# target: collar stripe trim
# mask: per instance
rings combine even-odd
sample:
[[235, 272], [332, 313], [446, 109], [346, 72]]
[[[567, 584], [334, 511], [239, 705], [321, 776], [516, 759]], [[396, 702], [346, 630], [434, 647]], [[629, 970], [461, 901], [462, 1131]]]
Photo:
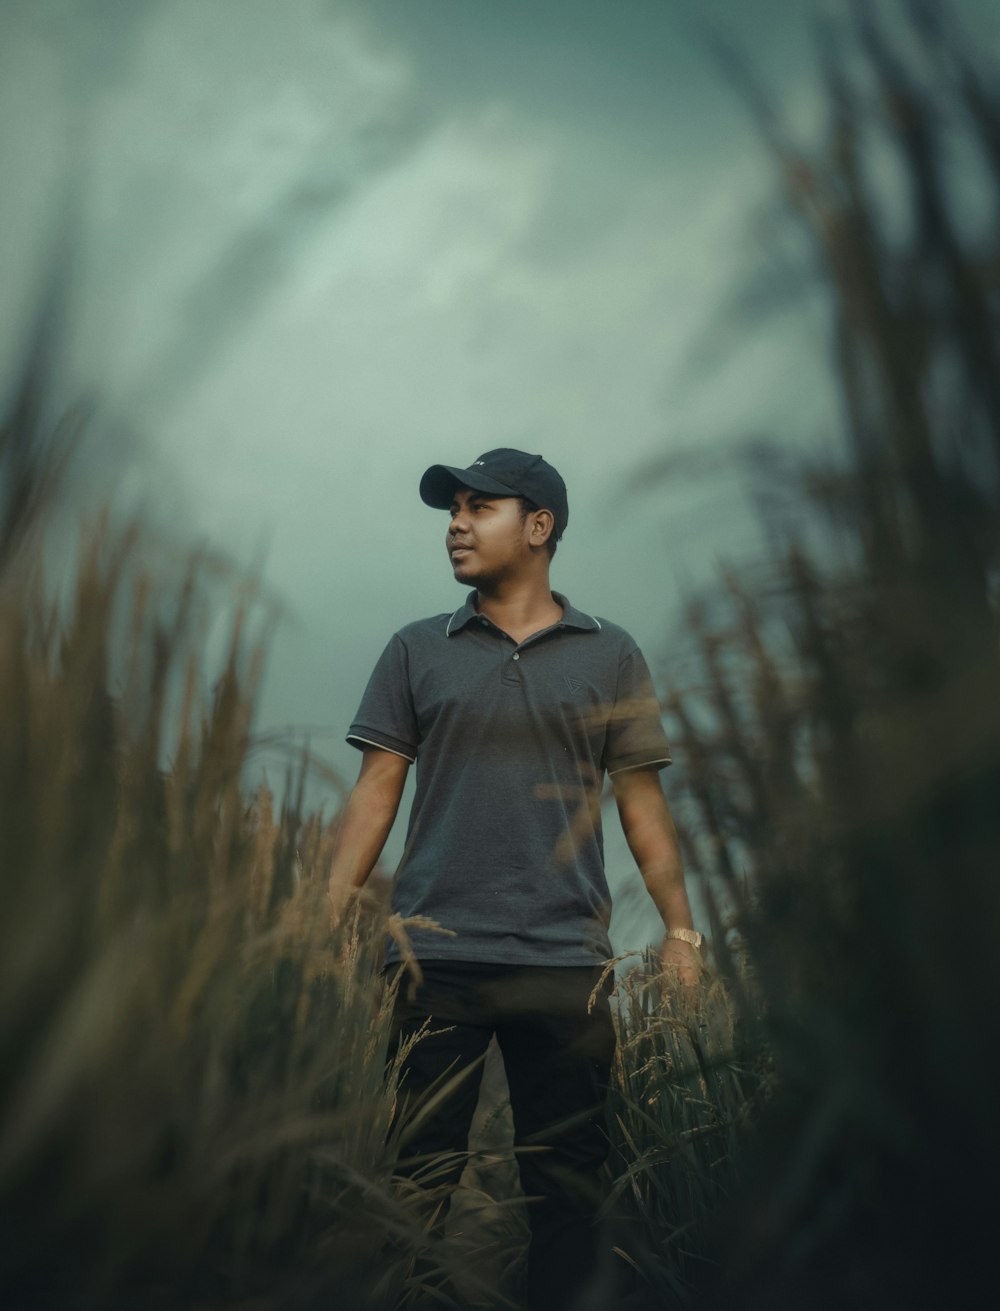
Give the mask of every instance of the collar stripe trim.
[[[448, 620], [445, 631], [446, 638], [452, 636], [454, 632], [458, 632], [459, 628], [455, 627], [457, 621], [464, 616], [460, 627], [464, 628], [465, 624], [476, 616], [470, 600], [453, 613]], [[553, 593], [562, 604], [565, 612], [571, 610], [582, 620], [591, 625], [590, 631], [603, 631], [600, 621], [594, 616], [586, 612], [579, 611], [572, 607], [561, 594]], [[564, 613], [564, 621], [558, 626], [572, 628], [581, 628], [581, 624]]]
[[465, 608], [464, 606], [452, 614], [446, 627], [446, 636], [451, 636], [451, 629], [452, 625]]

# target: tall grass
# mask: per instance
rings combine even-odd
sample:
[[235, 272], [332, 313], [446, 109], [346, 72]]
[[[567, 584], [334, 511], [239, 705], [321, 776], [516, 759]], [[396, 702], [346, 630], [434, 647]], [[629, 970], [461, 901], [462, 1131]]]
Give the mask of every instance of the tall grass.
[[245, 767], [253, 746], [253, 702], [263, 652], [245, 637], [246, 613], [235, 613], [224, 668], [207, 697], [202, 690], [203, 645], [192, 618], [208, 587], [195, 562], [173, 583], [153, 580], [138, 556], [139, 529], [98, 526], [83, 540], [70, 598], [54, 600], [40, 567], [53, 461], [38, 443], [38, 371], [32, 368], [3, 429], [4, 520], [0, 527], [0, 1043], [2, 1047], [0, 1184], [5, 1229], [0, 1255], [0, 1302], [9, 1307], [184, 1306], [280, 1290], [282, 1305], [309, 1305], [334, 1293], [355, 1305], [389, 1306], [407, 1295], [407, 1268], [424, 1238], [414, 1212], [390, 1191], [386, 1136], [394, 1084], [383, 1080], [389, 999], [378, 984], [380, 917], [358, 915], [335, 935], [329, 928], [324, 879], [336, 820], [302, 814], [302, 770], [293, 773], [279, 812], [266, 786], [244, 796]]
[[716, 978], [690, 994], [666, 981], [654, 953], [618, 981], [616, 1016], [618, 1040], [610, 1100], [613, 1180], [605, 1212], [618, 1220], [616, 1252], [636, 1273], [630, 1284], [644, 1295], [643, 1305], [686, 1306], [712, 1244], [719, 1216], [730, 1207], [740, 1185], [739, 1162], [742, 1145], [771, 1089], [766, 1051], [758, 1045], [747, 1046], [736, 1029], [737, 1015], [724, 984]]
[[[1000, 347], [998, 336], [1000, 122], [995, 87], [941, 9], [911, 2], [904, 27], [889, 28], [858, 4], [845, 44], [825, 43], [828, 140], [812, 152], [793, 144], [755, 88], [760, 121], [785, 181], [789, 209], [809, 247], [829, 308], [833, 366], [843, 406], [844, 455], [806, 470], [798, 490], [814, 521], [808, 545], [793, 531], [761, 581], [735, 571], [721, 593], [691, 608], [690, 631], [701, 658], [698, 688], [674, 688], [668, 700], [686, 769], [685, 840], [692, 863], [715, 886], [716, 950], [745, 1027], [773, 1058], [776, 1095], [739, 1158], [740, 1191], [710, 1250], [717, 1274], [700, 1280], [696, 1304], [801, 1308], [899, 1306], [983, 1296], [994, 1285], [988, 1216], [1000, 1153], [992, 1056], [1000, 931], [1000, 672], [997, 605], [1000, 570]], [[752, 989], [730, 958], [727, 920], [752, 962]]]

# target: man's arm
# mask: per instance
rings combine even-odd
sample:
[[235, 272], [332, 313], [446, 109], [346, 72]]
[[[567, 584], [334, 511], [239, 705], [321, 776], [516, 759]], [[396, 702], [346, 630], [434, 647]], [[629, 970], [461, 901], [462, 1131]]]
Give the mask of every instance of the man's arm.
[[[676, 831], [661, 785], [658, 770], [651, 768], [639, 768], [623, 771], [611, 777], [622, 828], [645, 884], [667, 930], [694, 927], [684, 879], [683, 868]], [[697, 981], [701, 966], [700, 956], [694, 946], [682, 940], [665, 939], [661, 951], [664, 968], [676, 972], [681, 983], [693, 984]]]
[[329, 891], [332, 924], [337, 924], [352, 894], [365, 883], [380, 855], [396, 815], [410, 762], [403, 757], [376, 747], [366, 747], [358, 779], [348, 799], [337, 831], [330, 868]]

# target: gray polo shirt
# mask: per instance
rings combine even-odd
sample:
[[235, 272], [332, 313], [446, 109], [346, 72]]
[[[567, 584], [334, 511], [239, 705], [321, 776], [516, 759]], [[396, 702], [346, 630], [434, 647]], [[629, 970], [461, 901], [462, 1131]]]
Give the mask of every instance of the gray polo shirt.
[[[670, 754], [648, 668], [634, 640], [621, 628], [577, 610], [558, 594], [563, 620], [518, 644], [475, 609], [474, 591], [458, 611], [411, 623], [393, 636], [375, 667], [347, 740], [360, 749], [372, 744], [416, 762], [416, 788], [404, 854], [394, 881], [392, 908], [405, 918], [426, 915], [448, 933], [417, 927], [407, 929], [416, 957], [517, 964], [586, 965], [608, 958], [610, 899], [604, 869], [600, 798], [605, 773], [670, 763]], [[390, 941], [386, 959], [399, 960], [399, 949]]]

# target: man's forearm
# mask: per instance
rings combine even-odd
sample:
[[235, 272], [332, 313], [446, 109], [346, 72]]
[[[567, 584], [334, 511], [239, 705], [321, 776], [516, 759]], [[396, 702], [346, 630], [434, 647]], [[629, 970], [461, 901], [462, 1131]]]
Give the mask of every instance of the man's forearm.
[[332, 918], [336, 923], [353, 892], [363, 886], [379, 858], [396, 816], [406, 770], [396, 767], [392, 760], [367, 761], [358, 780], [348, 799], [336, 835], [331, 862], [328, 887]]
[[640, 832], [629, 835], [629, 844], [647, 890], [667, 930], [693, 927], [691, 908], [686, 888], [680, 852], [672, 822], [668, 814], [664, 826], [647, 833]]
[[335, 918], [338, 918], [351, 893], [364, 885], [376, 863], [391, 829], [395, 812], [373, 813], [363, 796], [359, 797], [356, 790], [349, 799], [338, 830], [331, 862], [329, 881], [329, 893]]
[[651, 773], [637, 771], [635, 775], [617, 781], [616, 794], [623, 830], [648, 892], [667, 930], [694, 927], [685, 884], [682, 861], [675, 826], [657, 776]]

